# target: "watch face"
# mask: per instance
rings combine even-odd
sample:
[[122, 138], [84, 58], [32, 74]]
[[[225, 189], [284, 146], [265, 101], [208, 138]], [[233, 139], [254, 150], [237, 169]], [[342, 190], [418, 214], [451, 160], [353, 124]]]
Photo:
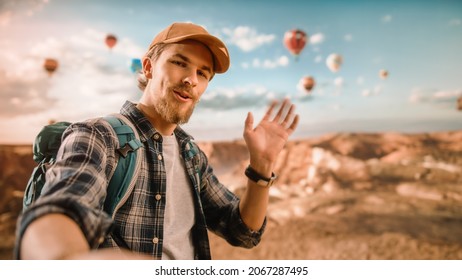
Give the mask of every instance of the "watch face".
[[273, 175], [269, 180], [269, 181], [261, 179], [257, 181], [257, 185], [258, 184], [265, 187], [271, 187], [273, 184], [276, 178], [277, 177]]
[[271, 186], [272, 182], [272, 180], [268, 181], [266, 181], [261, 179], [257, 181], [257, 185], [258, 184], [262, 186], [268, 187]]

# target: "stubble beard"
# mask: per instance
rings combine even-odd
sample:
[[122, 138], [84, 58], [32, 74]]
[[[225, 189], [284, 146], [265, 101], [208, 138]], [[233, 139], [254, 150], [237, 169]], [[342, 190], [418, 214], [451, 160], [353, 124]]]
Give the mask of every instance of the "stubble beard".
[[157, 112], [165, 121], [179, 125], [184, 124], [188, 122], [195, 108], [195, 105], [190, 106], [186, 111], [182, 112], [181, 110], [180, 104], [172, 100], [168, 99], [171, 98], [171, 94], [160, 98], [155, 104], [155, 108]]

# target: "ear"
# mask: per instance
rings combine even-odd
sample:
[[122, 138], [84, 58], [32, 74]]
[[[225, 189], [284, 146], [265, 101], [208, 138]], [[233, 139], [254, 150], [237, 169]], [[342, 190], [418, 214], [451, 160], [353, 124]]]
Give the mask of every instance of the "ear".
[[152, 78], [152, 66], [151, 59], [148, 57], [143, 57], [142, 64], [143, 68], [143, 72], [147, 79], [148, 77], [148, 79]]

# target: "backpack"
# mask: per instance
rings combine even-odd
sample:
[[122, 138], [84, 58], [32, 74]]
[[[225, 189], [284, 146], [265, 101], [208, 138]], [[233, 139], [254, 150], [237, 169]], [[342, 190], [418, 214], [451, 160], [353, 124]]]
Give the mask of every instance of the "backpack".
[[[134, 185], [140, 166], [140, 160], [135, 151], [140, 151], [141, 144], [135, 128], [133, 128], [131, 122], [123, 116], [119, 114], [116, 114], [103, 117], [112, 127], [119, 140], [119, 147], [117, 151], [119, 155], [115, 170], [108, 185], [107, 196], [104, 206], [104, 211], [112, 216], [114, 211], [128, 189]], [[34, 169], [26, 187], [23, 200], [23, 211], [39, 198], [43, 187], [45, 183], [45, 174], [48, 168], [52, 166], [55, 162], [57, 153], [61, 144], [61, 138], [63, 133], [71, 123], [69, 122], [59, 122], [43, 127], [37, 136], [33, 145], [33, 158], [38, 164]]]

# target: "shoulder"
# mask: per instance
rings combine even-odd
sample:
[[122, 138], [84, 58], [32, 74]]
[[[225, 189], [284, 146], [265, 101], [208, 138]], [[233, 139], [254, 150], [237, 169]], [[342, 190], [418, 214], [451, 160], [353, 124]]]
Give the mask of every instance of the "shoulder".
[[89, 143], [99, 143], [107, 147], [114, 147], [116, 143], [117, 139], [113, 129], [109, 123], [102, 118], [94, 118], [83, 121], [75, 122], [69, 125], [69, 127], [64, 131], [62, 140], [68, 142]]

